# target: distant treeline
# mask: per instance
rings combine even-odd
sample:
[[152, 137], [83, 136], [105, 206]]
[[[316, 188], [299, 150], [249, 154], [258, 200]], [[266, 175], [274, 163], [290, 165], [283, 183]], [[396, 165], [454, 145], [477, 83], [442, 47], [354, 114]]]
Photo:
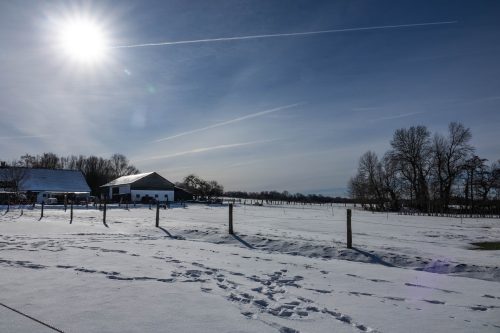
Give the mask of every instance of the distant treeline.
[[134, 166], [130, 164], [128, 159], [123, 154], [113, 154], [109, 159], [96, 156], [73, 155], [69, 156], [59, 156], [53, 153], [44, 153], [40, 155], [32, 155], [26, 154], [20, 157], [21, 158], [10, 163], [2, 162], [2, 166], [6, 166], [22, 168], [66, 169], [67, 170], [78, 170], [82, 172], [91, 190], [93, 195], [99, 195], [100, 191], [100, 186], [112, 180], [122, 176], [140, 173], [139, 170]]
[[350, 179], [348, 186], [351, 198], [357, 202], [376, 210], [391, 210], [396, 211], [405, 210], [439, 214], [445, 213], [496, 214], [500, 211], [500, 160], [491, 163], [475, 154], [475, 148], [470, 144], [471, 130], [458, 123], [453, 122], [449, 124], [447, 135], [436, 133], [432, 136], [429, 130], [424, 126], [415, 126], [396, 130], [390, 143], [391, 149], [380, 158], [370, 150], [360, 157], [357, 174]]
[[280, 192], [276, 191], [246, 192], [241, 191], [229, 191], [224, 193], [224, 196], [232, 198], [252, 199], [270, 201], [277, 202], [275, 201], [288, 202], [311, 203], [348, 203], [353, 201], [345, 198], [337, 197], [332, 197], [315, 194], [306, 195], [299, 193], [292, 194], [287, 191]]

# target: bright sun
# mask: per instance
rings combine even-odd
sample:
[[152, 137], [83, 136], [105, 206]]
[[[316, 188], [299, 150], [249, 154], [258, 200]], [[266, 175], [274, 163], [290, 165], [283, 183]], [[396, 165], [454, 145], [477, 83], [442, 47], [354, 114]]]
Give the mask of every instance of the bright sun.
[[83, 63], [95, 63], [101, 61], [105, 57], [108, 44], [106, 35], [103, 29], [96, 23], [89, 20], [78, 19], [66, 22], [60, 26], [60, 45], [67, 56], [76, 61]]

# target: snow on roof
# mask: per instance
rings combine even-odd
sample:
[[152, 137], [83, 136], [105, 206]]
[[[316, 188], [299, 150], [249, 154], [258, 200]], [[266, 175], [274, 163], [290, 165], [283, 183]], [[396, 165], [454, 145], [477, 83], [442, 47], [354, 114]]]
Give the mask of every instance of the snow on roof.
[[155, 172], [147, 172], [149, 173], [144, 173], [132, 175], [124, 176], [118, 178], [106, 184], [101, 186], [102, 187], [114, 186], [131, 184], [138, 180], [150, 175], [154, 173]]
[[[81, 192], [86, 193], [91, 191], [81, 171], [53, 169], [36, 169], [27, 168], [22, 169], [24, 174], [19, 186], [21, 191], [45, 191], [66, 193]], [[0, 176], [4, 178], [8, 176], [10, 171], [7, 169], [0, 169]]]

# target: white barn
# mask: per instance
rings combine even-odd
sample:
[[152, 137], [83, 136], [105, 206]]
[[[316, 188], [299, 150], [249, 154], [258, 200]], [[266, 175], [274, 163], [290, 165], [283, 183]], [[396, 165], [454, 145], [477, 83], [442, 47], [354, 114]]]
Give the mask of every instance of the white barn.
[[106, 192], [106, 196], [114, 200], [119, 200], [124, 197], [128, 201], [139, 202], [152, 199], [161, 202], [170, 202], [175, 200], [174, 195], [175, 185], [155, 172], [151, 172], [147, 173], [144, 173], [120, 177], [100, 187]]

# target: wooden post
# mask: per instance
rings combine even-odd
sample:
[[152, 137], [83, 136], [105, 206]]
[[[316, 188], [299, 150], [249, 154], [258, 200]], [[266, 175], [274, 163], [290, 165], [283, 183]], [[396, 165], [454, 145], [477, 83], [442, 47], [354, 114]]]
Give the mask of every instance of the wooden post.
[[159, 201], [157, 201], [156, 214], [156, 227], [159, 227], [159, 215], [160, 215], [159, 211], [160, 209], [160, 205]]
[[229, 205], [229, 234], [234, 234], [233, 229], [233, 205], [231, 202]]
[[352, 233], [351, 222], [351, 218], [352, 212], [351, 214], [351, 209], [347, 209], [347, 248], [352, 248]]
[[70, 207], [70, 224], [72, 224], [73, 218], [73, 202], [71, 202]]
[[41, 208], [41, 214], [40, 219], [42, 219], [44, 214], [44, 201], [42, 201]]
[[103, 224], [107, 225], [106, 224], [106, 213], [107, 207], [106, 200], [104, 201], [103, 210]]

